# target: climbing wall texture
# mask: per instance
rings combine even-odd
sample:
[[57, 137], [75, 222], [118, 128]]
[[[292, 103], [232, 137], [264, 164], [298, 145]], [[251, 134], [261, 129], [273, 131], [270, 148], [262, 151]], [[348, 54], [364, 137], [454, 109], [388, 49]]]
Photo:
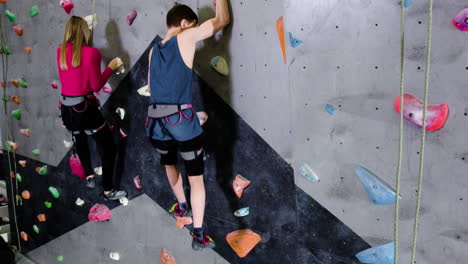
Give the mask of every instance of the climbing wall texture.
[[[393, 227], [394, 205], [373, 205], [354, 173], [355, 164], [359, 164], [370, 169], [389, 184], [395, 186], [398, 149], [399, 116], [393, 108], [393, 101], [399, 94], [400, 46], [400, 10], [397, 0], [387, 1], [285, 0], [285, 17], [286, 29], [305, 42], [300, 47], [288, 49], [289, 79], [293, 110], [294, 166], [296, 177], [296, 184], [323, 205], [373, 246], [393, 241]], [[452, 17], [465, 6], [462, 0], [434, 1], [434, 16], [432, 65], [430, 83], [429, 104], [449, 103], [450, 113], [446, 125], [438, 131], [427, 133], [422, 199], [417, 258], [417, 263], [465, 263], [468, 258], [466, 250], [468, 229], [466, 204], [468, 179], [466, 175], [466, 130], [467, 112], [466, 70], [468, 59], [466, 49], [468, 35], [454, 27], [451, 22]], [[400, 235], [400, 263], [408, 262], [411, 249], [413, 219], [415, 211], [421, 129], [405, 120], [404, 135], [404, 154], [401, 184]], [[405, 83], [406, 91], [418, 97], [423, 98], [424, 81], [428, 0], [416, 1], [406, 9], [406, 78]], [[299, 173], [299, 166], [305, 162], [320, 176], [320, 182], [316, 183], [309, 181]], [[337, 110], [337, 115], [331, 116], [325, 110], [325, 104], [332, 104]]]

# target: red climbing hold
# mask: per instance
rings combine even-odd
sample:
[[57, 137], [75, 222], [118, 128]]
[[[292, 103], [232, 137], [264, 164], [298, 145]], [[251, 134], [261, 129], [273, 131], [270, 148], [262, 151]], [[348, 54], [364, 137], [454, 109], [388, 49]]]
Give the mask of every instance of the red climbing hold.
[[64, 9], [67, 14], [70, 14], [71, 10], [74, 8], [74, 4], [73, 4], [72, 0], [60, 0], [60, 6]]
[[[414, 96], [410, 94], [404, 94], [403, 101], [403, 118], [417, 125], [418, 127], [422, 127], [423, 119], [423, 104]], [[437, 105], [427, 105], [426, 122], [426, 130], [430, 131], [434, 131], [439, 129], [443, 127], [448, 117], [449, 108], [447, 104], [439, 104]], [[400, 95], [394, 100], [394, 107], [396, 112], [400, 113]]]
[[143, 188], [141, 183], [140, 176], [138, 176], [138, 175], [134, 177], [134, 184], [137, 189], [141, 190]]
[[52, 81], [50, 84], [53, 89], [58, 89], [58, 83], [56, 81]]
[[25, 136], [28, 137], [30, 137], [30, 129], [20, 129], [20, 133]]
[[25, 46], [24, 51], [26, 54], [30, 54], [32, 50], [30, 47], [26, 47]]
[[452, 20], [453, 25], [458, 29], [464, 31], [468, 31], [468, 8], [466, 8], [457, 13], [457, 14]]
[[20, 104], [20, 100], [19, 96], [13, 96], [10, 98], [12, 102], [16, 104]]
[[99, 222], [111, 219], [112, 217], [112, 215], [110, 209], [106, 206], [102, 204], [95, 204], [90, 210], [88, 217], [89, 221]]
[[18, 36], [22, 36], [23, 34], [23, 27], [19, 25], [15, 25], [14, 27], [13, 25], [13, 30]]
[[137, 16], [137, 11], [134, 10], [128, 14], [126, 20], [126, 22], [130, 25], [134, 24], [133, 23], [133, 22]]
[[86, 175], [85, 171], [78, 156], [76, 155], [71, 155], [69, 161], [69, 165], [72, 172], [74, 174], [80, 178], [82, 180], [84, 180]]
[[104, 93], [112, 93], [112, 89], [110, 85], [109, 84], [105, 84], [105, 85], [102, 90]]
[[240, 175], [237, 175], [233, 183], [233, 187], [234, 191], [238, 197], [239, 198], [241, 198], [244, 190], [246, 188], [251, 184], [251, 181], [248, 180]]
[[19, 88], [19, 81], [17, 80], [10, 80], [9, 82], [17, 88], [18, 86]]
[[248, 229], [242, 229], [229, 233], [226, 237], [227, 242], [240, 258], [247, 256], [250, 251], [261, 241], [261, 237], [254, 232]]

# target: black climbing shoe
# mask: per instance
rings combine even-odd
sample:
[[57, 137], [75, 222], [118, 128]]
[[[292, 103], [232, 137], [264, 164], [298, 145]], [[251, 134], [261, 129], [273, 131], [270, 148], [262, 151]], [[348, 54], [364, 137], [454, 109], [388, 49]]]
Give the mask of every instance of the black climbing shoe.
[[192, 224], [193, 220], [192, 219], [192, 213], [189, 207], [187, 209], [183, 211], [179, 208], [179, 204], [177, 203], [173, 205], [169, 211], [170, 215], [174, 217], [176, 220], [176, 226], [180, 229], [182, 229], [185, 225], [189, 225]]
[[105, 194], [103, 193], [104, 198], [107, 200], [112, 200], [110, 201], [119, 200], [121, 198], [126, 197], [127, 195], [126, 191], [114, 189], [107, 194]]
[[196, 251], [203, 250], [201, 249], [208, 248], [213, 248], [215, 247], [215, 243], [212, 238], [206, 235], [205, 234], [203, 239], [192, 232], [193, 239], [192, 244], [192, 249]]
[[91, 178], [87, 178], [86, 181], [86, 186], [89, 188], [94, 189], [96, 185], [95, 181], [95, 177], [89, 177]]

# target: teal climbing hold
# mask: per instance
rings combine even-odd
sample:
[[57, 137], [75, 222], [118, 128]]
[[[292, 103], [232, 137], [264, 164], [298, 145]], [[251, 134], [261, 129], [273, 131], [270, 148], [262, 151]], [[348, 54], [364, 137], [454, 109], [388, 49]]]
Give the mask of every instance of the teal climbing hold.
[[33, 225], [33, 229], [36, 234], [39, 234], [40, 232], [40, 231], [37, 225]]
[[[355, 166], [355, 173], [358, 177], [372, 202], [377, 205], [384, 205], [393, 204], [395, 201], [395, 192], [389, 185], [379, 178], [379, 177], [369, 170], [359, 165]], [[398, 198], [401, 199], [401, 196]]]
[[5, 13], [5, 15], [8, 19], [9, 21], [14, 22], [16, 21], [16, 17], [15, 14], [8, 10], [5, 10], [4, 15]]
[[56, 188], [51, 186], [52, 187], [48, 187], [50, 188], [48, 189], [52, 196], [57, 199], [57, 197], [58, 199], [60, 195], [57, 189]]
[[32, 152], [33, 155], [35, 156], [39, 156], [40, 154], [40, 153], [39, 149], [34, 149]]
[[294, 36], [290, 31], [289, 33], [289, 41], [292, 47], [295, 48], [303, 43], [303, 41]]
[[39, 12], [39, 7], [37, 5], [33, 5], [35, 6], [32, 6], [29, 12], [29, 15], [32, 17], [36, 16]]
[[376, 247], [370, 248], [366, 250], [360, 252], [355, 255], [361, 263], [370, 264], [394, 264], [394, 242], [389, 242], [391, 243], [386, 244]]
[[[404, 6], [405, 8], [410, 6], [413, 2], [413, 0], [404, 0]], [[399, 4], [401, 5], [401, 0]]]
[[331, 115], [332, 115], [332, 116], [336, 114], [337, 112], [336, 108], [335, 108], [331, 105], [330, 104], [326, 104], [325, 106], [325, 110]]
[[250, 211], [250, 208], [249, 207], [245, 207], [235, 211], [234, 214], [237, 217], [243, 217], [249, 215]]
[[310, 167], [310, 166], [304, 163], [304, 164], [301, 165], [300, 169], [300, 173], [305, 177], [311, 181], [313, 182], [317, 182], [319, 181], [319, 177], [318, 176]]
[[52, 207], [52, 203], [47, 201], [45, 203], [44, 201], [44, 206], [47, 208], [51, 208]]
[[38, 171], [38, 174], [41, 175], [47, 175], [48, 173], [48, 167], [49, 166], [45, 165], [41, 167], [40, 167]]

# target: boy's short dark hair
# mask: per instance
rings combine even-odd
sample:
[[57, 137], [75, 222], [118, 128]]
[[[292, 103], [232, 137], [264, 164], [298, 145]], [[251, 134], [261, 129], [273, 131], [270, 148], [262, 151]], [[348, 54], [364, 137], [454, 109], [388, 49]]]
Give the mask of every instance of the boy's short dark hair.
[[176, 3], [174, 7], [170, 9], [168, 13], [167, 14], [166, 22], [168, 27], [175, 26], [175, 27], [179, 27], [183, 19], [185, 19], [190, 22], [194, 20], [197, 25], [198, 21], [198, 18], [194, 11], [189, 7], [186, 5]]

